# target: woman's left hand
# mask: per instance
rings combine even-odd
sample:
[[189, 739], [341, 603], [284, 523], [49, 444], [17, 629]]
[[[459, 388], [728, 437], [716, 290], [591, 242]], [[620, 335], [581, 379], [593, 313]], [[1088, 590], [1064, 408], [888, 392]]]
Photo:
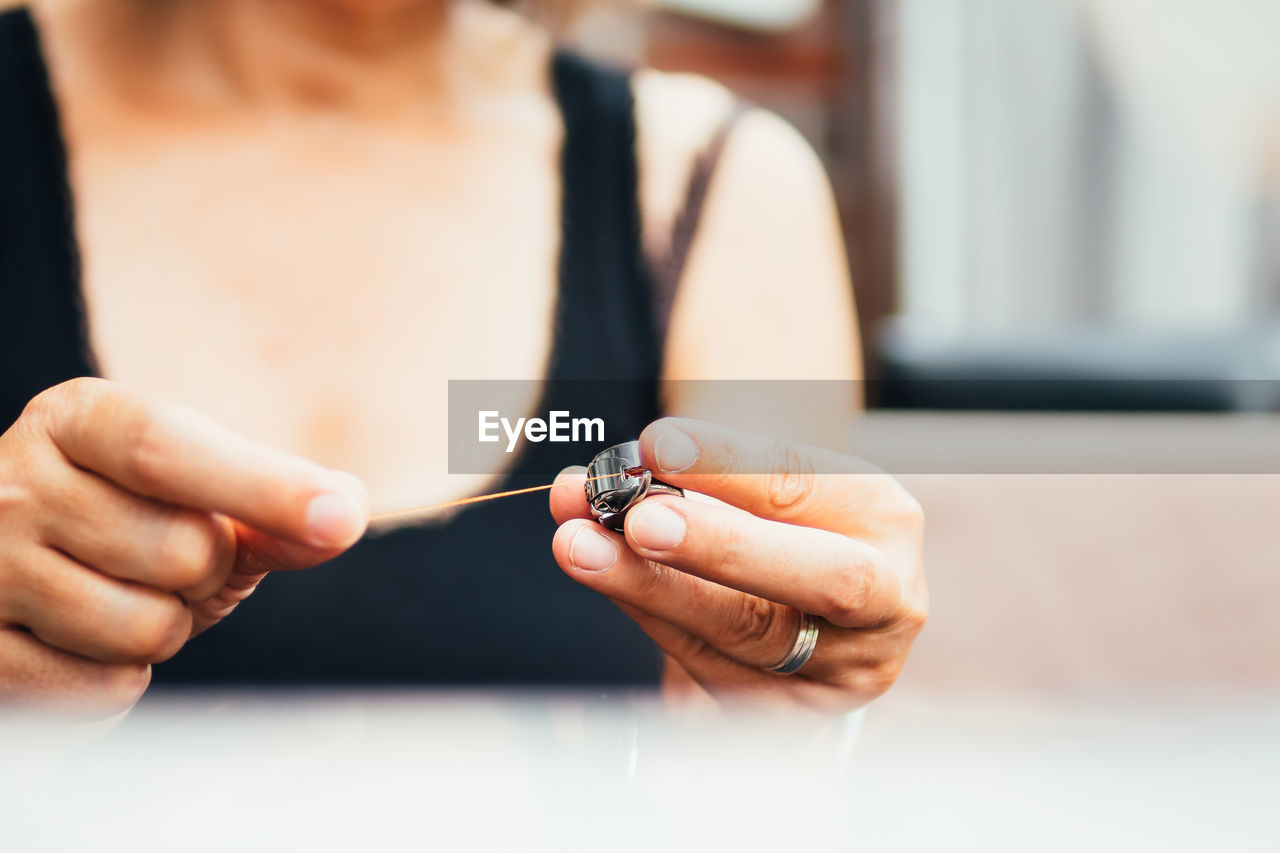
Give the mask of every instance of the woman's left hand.
[[[659, 480], [718, 499], [722, 504], [668, 496], [652, 496], [628, 511], [624, 537], [593, 522], [583, 490], [584, 468], [563, 471], [551, 496], [551, 511], [560, 525], [553, 542], [554, 556], [567, 575], [615, 601], [669, 656], [667, 686], [674, 690], [692, 680], [713, 697], [773, 700], [837, 714], [860, 707], [889, 689], [926, 617], [927, 593], [922, 570], [923, 513], [918, 503], [891, 477], [852, 457], [686, 419], [661, 419], [641, 435], [642, 457]], [[818, 641], [809, 661], [793, 676], [768, 672], [791, 653], [805, 613], [817, 617]]]

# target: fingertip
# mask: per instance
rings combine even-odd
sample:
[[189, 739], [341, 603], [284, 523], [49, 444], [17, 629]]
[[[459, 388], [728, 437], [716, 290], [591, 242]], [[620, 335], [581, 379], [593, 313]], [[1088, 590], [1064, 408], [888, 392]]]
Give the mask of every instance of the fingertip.
[[369, 517], [369, 498], [367, 489], [359, 478], [346, 472], [332, 471], [331, 475], [332, 487], [312, 497], [306, 509], [307, 542], [315, 546], [325, 548], [346, 548], [358, 541], [365, 533]]
[[639, 437], [643, 457], [647, 460], [652, 460], [653, 447], [657, 437], [670, 426], [677, 425], [684, 419], [667, 416], [649, 423], [642, 431]]
[[367, 511], [369, 506], [369, 492], [362, 480], [353, 474], [343, 471], [334, 470], [330, 473], [347, 488], [357, 503]]
[[596, 523], [580, 519], [568, 522], [560, 527], [553, 542], [553, 551], [560, 566], [573, 577], [583, 573], [594, 574], [604, 572], [617, 563], [622, 552], [619, 535], [609, 533]]
[[581, 518], [574, 518], [561, 523], [553, 537], [552, 548], [554, 557], [561, 568], [572, 573], [576, 569], [583, 568], [574, 563], [574, 549], [580, 534], [601, 538], [608, 542], [612, 542], [612, 534], [605, 530], [596, 522]]
[[673, 499], [659, 498], [643, 501], [629, 511], [625, 520], [625, 533], [628, 544], [641, 553], [662, 554], [676, 549], [683, 543], [687, 533], [687, 521], [672, 505]]

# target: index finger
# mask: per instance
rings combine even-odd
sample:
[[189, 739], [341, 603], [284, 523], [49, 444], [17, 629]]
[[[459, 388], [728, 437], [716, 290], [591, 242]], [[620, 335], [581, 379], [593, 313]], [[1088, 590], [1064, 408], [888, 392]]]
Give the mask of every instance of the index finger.
[[250, 441], [187, 408], [154, 402], [106, 380], [80, 379], [56, 387], [36, 400], [47, 434], [70, 462], [94, 472], [136, 494], [185, 507], [224, 514], [272, 536], [323, 547], [349, 546], [363, 533], [368, 514], [363, 490], [356, 478]]
[[855, 457], [770, 436], [738, 431], [709, 422], [679, 418], [664, 418], [649, 425], [641, 434], [642, 457], [662, 481], [714, 497], [763, 518], [798, 523], [855, 536], [874, 535], [901, 510], [905, 512], [914, 501], [890, 475]]

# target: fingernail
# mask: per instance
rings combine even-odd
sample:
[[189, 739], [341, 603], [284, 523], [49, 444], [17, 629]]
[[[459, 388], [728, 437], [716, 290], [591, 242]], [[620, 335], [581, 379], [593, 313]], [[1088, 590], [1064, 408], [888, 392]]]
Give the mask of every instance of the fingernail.
[[658, 468], [663, 472], [674, 473], [682, 472], [693, 466], [698, 456], [698, 447], [690, 437], [678, 428], [668, 425], [655, 441], [654, 451]]
[[350, 494], [338, 492], [321, 493], [308, 503], [306, 516], [307, 534], [311, 544], [322, 547], [343, 547], [353, 544], [363, 534], [367, 519], [364, 507]]
[[640, 547], [650, 550], [665, 551], [679, 547], [686, 534], [686, 523], [682, 516], [663, 504], [654, 502], [644, 502], [630, 511], [628, 530], [631, 536]]
[[574, 480], [581, 479], [586, 473], [587, 469], [583, 466], [570, 466], [559, 472], [554, 481], [557, 484]]
[[581, 570], [595, 572], [603, 571], [614, 565], [618, 557], [617, 549], [613, 542], [585, 525], [574, 537], [570, 545], [569, 560], [572, 566]]

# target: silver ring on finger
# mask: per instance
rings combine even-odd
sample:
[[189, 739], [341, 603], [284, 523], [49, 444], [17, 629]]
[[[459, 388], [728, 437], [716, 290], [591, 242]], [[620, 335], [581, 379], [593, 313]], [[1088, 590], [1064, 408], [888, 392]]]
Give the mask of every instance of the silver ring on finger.
[[808, 662], [814, 651], [818, 642], [819, 630], [816, 618], [809, 614], [802, 613], [799, 628], [796, 639], [790, 652], [777, 664], [766, 668], [766, 671], [781, 675], [791, 675], [800, 669]]

